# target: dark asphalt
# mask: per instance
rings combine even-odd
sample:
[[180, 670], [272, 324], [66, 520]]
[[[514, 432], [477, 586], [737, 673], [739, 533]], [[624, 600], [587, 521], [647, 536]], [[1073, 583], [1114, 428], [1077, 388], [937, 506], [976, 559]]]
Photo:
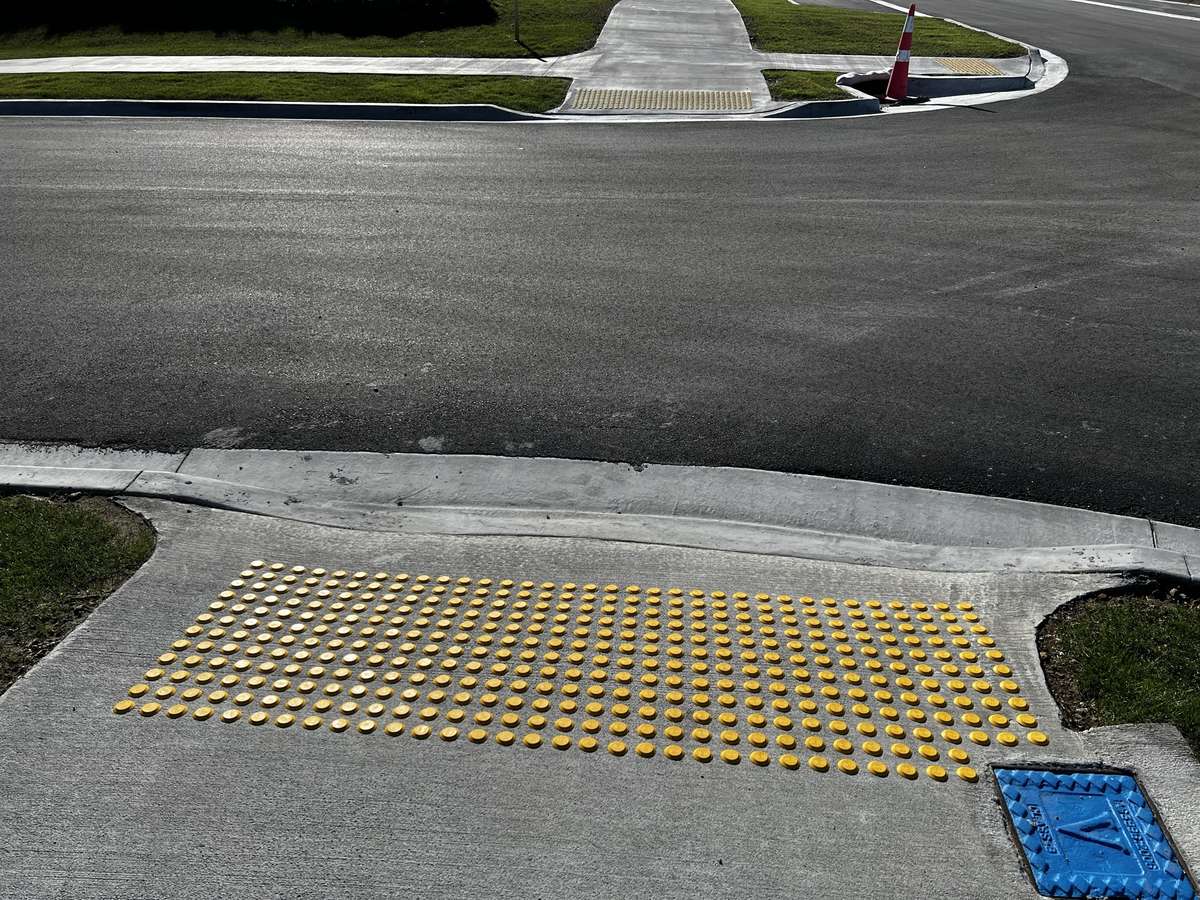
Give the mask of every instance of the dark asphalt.
[[1038, 98], [952, 112], [813, 123], [545, 127], [231, 121], [5, 120], [0, 128], [0, 437], [159, 447], [204, 445], [503, 453], [760, 467], [1033, 499], [1200, 525], [1200, 238], [1200, 25], [1055, 0], [931, 0], [925, 8], [1042, 45], [1068, 58], [1073, 76]]

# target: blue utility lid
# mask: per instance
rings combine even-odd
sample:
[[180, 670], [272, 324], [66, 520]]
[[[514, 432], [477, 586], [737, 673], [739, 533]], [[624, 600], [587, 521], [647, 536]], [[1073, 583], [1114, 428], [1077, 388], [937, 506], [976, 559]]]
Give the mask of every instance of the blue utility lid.
[[1061, 771], [997, 767], [994, 772], [1013, 827], [1025, 855], [1039, 892], [1052, 897], [1114, 897], [1165, 900], [1195, 898], [1197, 894], [1160, 822], [1132, 774], [1094, 771]]

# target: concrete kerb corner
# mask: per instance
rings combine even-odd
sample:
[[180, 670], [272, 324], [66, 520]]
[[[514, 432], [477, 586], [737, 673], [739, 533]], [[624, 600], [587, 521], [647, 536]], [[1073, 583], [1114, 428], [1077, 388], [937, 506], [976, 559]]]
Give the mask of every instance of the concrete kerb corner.
[[[917, 18], [937, 18], [954, 25], [1025, 47], [1028, 51], [1029, 67], [1024, 76], [1002, 76], [912, 75], [910, 81], [912, 95], [938, 99], [937, 103], [888, 106], [882, 106], [874, 112], [903, 113], [931, 111], [962, 105], [979, 105], [1028, 97], [1057, 86], [1069, 75], [1069, 67], [1065, 59], [1055, 54], [1014, 38], [992, 32], [955, 19], [936, 16], [918, 11]], [[906, 8], [883, 0], [869, 1], [903, 13]], [[864, 97], [872, 96], [840, 84], [843, 89]], [[783, 113], [767, 114], [763, 118], [792, 117]], [[800, 0], [788, 0], [794, 5], [802, 5]]]
[[[839, 86], [863, 102], [853, 107], [848, 105], [856, 101], [820, 101], [801, 103], [767, 114], [762, 118], [796, 118], [863, 115], [880, 112], [921, 112], [967, 104], [976, 105], [1025, 98], [1059, 85], [1069, 75], [1069, 67], [1065, 59], [1028, 43], [950, 18], [936, 17], [957, 26], [1025, 47], [1028, 51], [1029, 67], [1024, 76], [911, 75], [909, 81], [912, 95], [940, 100], [934, 104], [883, 107], [877, 99], [874, 109], [869, 109], [866, 101], [875, 98], [848, 85]], [[919, 18], [932, 18], [929, 14], [917, 12]], [[902, 11], [903, 7], [882, 3], [886, 6]], [[799, 0], [788, 0], [796, 5]], [[802, 111], [803, 106], [811, 109]]]
[[942, 100], [934, 108], [954, 104], [947, 102], [954, 100], [972, 101], [977, 104], [1024, 98], [1049, 90], [1064, 81], [1069, 73], [1069, 66], [1065, 59], [1051, 52], [1016, 39], [991, 32], [948, 17], [946, 22], [1024, 47], [1028, 50], [1029, 68], [1023, 79], [982, 76], [999, 85], [986, 85], [977, 77], [951, 77], [945, 80], [955, 82], [956, 87], [979, 87], [983, 90], [960, 90], [959, 94], [948, 90], [942, 91], [937, 86], [927, 83], [932, 80], [943, 82], [941, 77], [933, 79], [922, 75], [922, 91], [932, 88], [940, 92], [923, 94]]
[[907, 113], [949, 108], [964, 105], [973, 106], [1026, 98], [1049, 90], [1062, 82], [1070, 72], [1066, 61], [1055, 54], [1009, 38], [993, 35], [1026, 46], [1030, 53], [1030, 66], [1026, 75], [982, 76], [942, 75], [914, 75], [909, 78], [910, 91], [913, 95], [931, 98], [935, 102], [916, 105], [900, 105], [885, 107], [885, 111], [891, 113]]
[[1031, 56], [1030, 75], [1011, 76], [913, 75], [909, 77], [910, 94], [930, 98], [937, 102], [927, 104], [884, 106], [879, 99], [847, 85], [838, 85], [853, 96], [844, 100], [800, 101], [760, 115], [764, 119], [837, 118], [897, 112], [908, 113], [951, 108], [958, 105], [980, 105], [1029, 97], [1054, 87], [1066, 78], [1069, 71], [1066, 61], [1052, 53], [1043, 58], [1043, 51], [1030, 47], [1031, 53], [1038, 54], [1036, 60]]
[[911, 75], [909, 79], [911, 95], [932, 98], [933, 103], [905, 105], [883, 105], [880, 100], [850, 85], [838, 85], [853, 97], [846, 100], [816, 101], [802, 101], [762, 114], [761, 119], [780, 119], [850, 117], [882, 113], [910, 113], [945, 109], [963, 105], [975, 106], [1029, 97], [1053, 88], [1062, 82], [1070, 72], [1067, 62], [1057, 55], [1018, 41], [947, 19], [946, 21], [1025, 46], [1029, 51], [1029, 71], [1024, 75], [967, 76], [963, 75]]
[[622, 464], [546, 458], [205, 449], [175, 455], [0, 443], [0, 485], [19, 490], [74, 489], [175, 500], [291, 520], [366, 531], [526, 537], [571, 537], [783, 556], [928, 571], [1106, 573], [1200, 580], [1200, 530], [1146, 520], [1027, 502], [888, 485], [744, 469]]

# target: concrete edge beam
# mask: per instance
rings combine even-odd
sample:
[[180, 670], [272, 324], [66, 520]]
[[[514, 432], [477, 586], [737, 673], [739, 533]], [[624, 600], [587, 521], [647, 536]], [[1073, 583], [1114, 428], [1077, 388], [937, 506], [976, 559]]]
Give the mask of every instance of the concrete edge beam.
[[0, 485], [18, 489], [78, 489], [173, 499], [338, 527], [378, 531], [578, 537], [759, 553], [944, 571], [1129, 572], [1193, 579], [1200, 561], [1200, 530], [1127, 517], [1021, 501], [821, 477], [729, 468], [646, 466], [559, 459], [443, 455], [204, 449], [159, 457], [75, 448], [0, 444]]

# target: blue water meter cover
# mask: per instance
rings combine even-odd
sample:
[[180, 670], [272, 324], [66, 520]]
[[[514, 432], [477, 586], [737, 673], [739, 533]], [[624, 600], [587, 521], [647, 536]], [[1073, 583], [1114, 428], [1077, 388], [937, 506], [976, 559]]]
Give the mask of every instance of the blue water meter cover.
[[1015, 834], [1025, 854], [1038, 891], [1052, 897], [1114, 897], [1165, 900], [1195, 898], [1197, 893], [1169, 838], [1134, 776], [1123, 772], [1049, 770], [996, 767], [996, 779]]

